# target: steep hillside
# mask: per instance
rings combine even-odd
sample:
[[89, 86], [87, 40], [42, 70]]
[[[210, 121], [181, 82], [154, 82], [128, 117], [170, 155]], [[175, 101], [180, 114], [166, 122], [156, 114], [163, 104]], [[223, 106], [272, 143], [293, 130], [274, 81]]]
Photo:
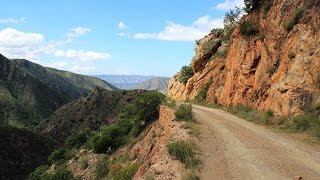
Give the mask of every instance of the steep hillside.
[[46, 84], [53, 89], [62, 94], [69, 100], [73, 100], [79, 98], [79, 97], [88, 95], [90, 91], [91, 91], [97, 86], [104, 88], [108, 90], [113, 90], [116, 88], [105, 81], [93, 77], [76, 74], [70, 72], [58, 70], [57, 69], [42, 67], [42, 66], [23, 59], [16, 59], [14, 60], [10, 60], [14, 63], [20, 68], [29, 73]]
[[148, 76], [134, 75], [97, 75], [94, 77], [97, 77], [106, 81], [112, 84], [118, 88], [128, 90], [132, 89], [140, 83], [149, 80], [156, 77], [152, 76]]
[[156, 77], [158, 78], [153, 78], [149, 80], [144, 81], [133, 87], [133, 89], [137, 89], [152, 90], [156, 90], [164, 94], [168, 93], [167, 92], [169, 80], [169, 78]]
[[136, 97], [143, 92], [143, 90], [123, 91], [109, 91], [102, 88], [96, 88], [93, 92], [86, 97], [81, 98], [77, 100], [67, 104], [63, 106], [56, 111], [44, 122], [40, 125], [39, 129], [44, 133], [54, 137], [57, 141], [62, 142], [70, 135], [73, 130], [85, 129], [88, 128], [92, 130], [97, 130], [103, 126], [115, 122], [119, 112], [127, 103], [131, 101]]
[[24, 130], [7, 127], [0, 127], [0, 160], [0, 179], [24, 179], [38, 166], [47, 162], [47, 158], [50, 154], [53, 149], [54, 145], [50, 139], [41, 136]]
[[[209, 102], [219, 103], [224, 105], [237, 104], [244, 104], [262, 110], [266, 110], [270, 109], [279, 115], [287, 115], [296, 114], [306, 110], [312, 107], [320, 109], [320, 45], [320, 2], [317, 0], [305, 0], [287, 1], [283, 0], [265, 1], [261, 1], [253, 6], [247, 15], [243, 16], [239, 24], [235, 29], [229, 44], [224, 41], [225, 33], [221, 33], [221, 30], [214, 30], [208, 35], [199, 41], [196, 50], [196, 55], [192, 60], [191, 67], [193, 72], [185, 84], [181, 80], [182, 75], [179, 73], [170, 80], [168, 91], [168, 95], [173, 98], [179, 100], [194, 99], [198, 96]], [[223, 48], [228, 48], [225, 54]]]
[[41, 120], [50, 116], [56, 109], [68, 101], [64, 96], [52, 89], [42, 82], [23, 70], [18, 67], [4, 56], [0, 55], [0, 115], [0, 125], [9, 124], [15, 126], [30, 126], [35, 125]]

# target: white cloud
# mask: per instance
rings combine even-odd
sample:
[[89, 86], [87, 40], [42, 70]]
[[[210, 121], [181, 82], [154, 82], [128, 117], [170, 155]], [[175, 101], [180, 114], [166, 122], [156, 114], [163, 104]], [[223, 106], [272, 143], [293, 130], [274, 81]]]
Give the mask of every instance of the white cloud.
[[82, 36], [83, 35], [91, 31], [91, 29], [86, 27], [78, 27], [74, 28], [70, 29], [71, 30], [67, 33], [67, 37], [71, 38], [76, 37]]
[[88, 61], [105, 60], [111, 58], [111, 56], [109, 53], [99, 52], [90, 51], [78, 50], [65, 50], [67, 51], [62, 50], [58, 50], [56, 51], [55, 51], [54, 55], [58, 57], [62, 57], [71, 58], [77, 59], [81, 61]]
[[25, 23], [26, 19], [25, 17], [21, 17], [21, 18], [16, 19], [18, 18], [0, 18], [0, 24], [12, 24]]
[[69, 70], [76, 73], [84, 74], [89, 73], [97, 69], [93, 66], [80, 66], [76, 65], [76, 66], [71, 67]]
[[46, 53], [48, 51], [48, 47], [46, 45], [45, 39], [43, 35], [39, 33], [28, 33], [22, 32], [12, 28], [7, 28], [0, 31], [0, 52], [7, 56], [11, 58], [25, 58], [32, 59], [37, 57], [37, 55]]
[[221, 18], [212, 18], [209, 16], [203, 16], [194, 21], [191, 26], [187, 26], [179, 24], [172, 22], [168, 22], [163, 31], [162, 31], [158, 33], [138, 33], [134, 35], [133, 36], [134, 39], [155, 39], [171, 41], [193, 41], [197, 39], [201, 38], [209, 32], [214, 28], [223, 28], [223, 19]]
[[232, 9], [237, 6], [240, 7], [244, 7], [244, 1], [242, 0], [225, 0], [225, 1], [216, 5], [215, 8], [221, 10], [228, 10]]
[[128, 27], [124, 22], [120, 21], [118, 25], [118, 29], [120, 30], [124, 30], [129, 28]]

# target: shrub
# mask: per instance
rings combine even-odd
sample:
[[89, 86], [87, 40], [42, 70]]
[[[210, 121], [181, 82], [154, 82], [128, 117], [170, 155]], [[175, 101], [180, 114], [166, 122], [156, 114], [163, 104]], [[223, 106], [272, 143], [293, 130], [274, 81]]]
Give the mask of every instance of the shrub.
[[189, 79], [194, 75], [193, 69], [189, 66], [183, 66], [180, 71], [179, 81], [184, 84], [186, 84]]
[[165, 105], [172, 108], [176, 107], [176, 101], [172, 99], [168, 98], [167, 98], [164, 104]]
[[100, 157], [96, 163], [95, 167], [95, 171], [96, 179], [100, 179], [105, 177], [107, 176], [109, 171], [108, 166], [108, 160], [104, 157]]
[[76, 147], [74, 148], [79, 148], [81, 146], [85, 143], [86, 143], [89, 138], [91, 135], [91, 134], [90, 130], [86, 129], [88, 130], [82, 130], [73, 132], [67, 139], [65, 142], [66, 147], [71, 148]]
[[40, 180], [44, 175], [49, 168], [49, 166], [45, 165], [37, 167], [35, 171], [34, 171], [28, 176], [28, 180]]
[[304, 10], [302, 9], [304, 8], [298, 8], [289, 20], [287, 24], [286, 23], [285, 28], [288, 32], [292, 30], [295, 25], [296, 25], [303, 15]]
[[45, 173], [41, 179], [50, 180], [75, 180], [75, 179], [72, 174], [68, 169], [67, 171], [67, 167], [64, 163], [64, 165], [61, 165], [56, 168], [53, 173]]
[[62, 148], [58, 149], [55, 149], [48, 158], [48, 161], [53, 162], [58, 160], [65, 159], [65, 157], [66, 149]]
[[263, 0], [260, 2], [262, 9], [262, 10], [264, 14], [265, 15], [266, 15], [272, 6], [273, 2], [273, 0]]
[[132, 135], [137, 136], [146, 126], [147, 125], [159, 118], [159, 107], [161, 103], [165, 101], [165, 96], [162, 94], [158, 92], [154, 91], [150, 91], [145, 93], [144, 93], [136, 98], [134, 101], [122, 109], [119, 116], [120, 122], [120, 124], [128, 125]]
[[229, 42], [231, 38], [231, 36], [237, 25], [239, 24], [241, 16], [240, 15], [242, 11], [241, 8], [237, 7], [235, 8], [237, 9], [231, 10], [225, 14], [224, 21], [224, 35], [223, 40]]
[[82, 159], [80, 162], [80, 165], [82, 169], [87, 169], [87, 168], [89, 165], [88, 161], [86, 159]]
[[173, 157], [177, 159], [188, 167], [195, 167], [197, 164], [198, 166], [199, 161], [196, 157], [195, 148], [196, 150], [195, 144], [194, 144], [191, 142], [179, 140], [168, 144], [168, 146], [167, 146], [169, 154]]
[[122, 145], [126, 143], [128, 138], [127, 137], [128, 131], [129, 131], [127, 127], [122, 127], [117, 124], [107, 126], [93, 136], [90, 141], [91, 146], [95, 153], [104, 153], [112, 151], [114, 151]]
[[221, 41], [220, 40], [216, 40], [214, 39], [212, 40], [211, 40], [203, 42], [202, 47], [203, 53], [207, 55], [206, 56], [210, 57], [215, 53], [216, 53], [218, 49], [221, 45]]
[[207, 94], [210, 86], [213, 82], [212, 80], [209, 80], [202, 88], [198, 93], [196, 97], [195, 98], [196, 101], [198, 102], [202, 102], [206, 101]]
[[310, 112], [306, 112], [306, 113], [299, 115], [293, 118], [293, 122], [292, 126], [293, 130], [300, 131], [300, 132], [305, 131], [311, 127], [314, 122], [316, 122], [318, 118], [315, 113]]
[[126, 143], [130, 136], [138, 136], [147, 125], [155, 120], [159, 118], [159, 108], [160, 104], [165, 100], [165, 96], [158, 92], [154, 91], [150, 91], [144, 93], [140, 95], [134, 100], [122, 109], [119, 114], [119, 121], [112, 125], [107, 126], [90, 138], [89, 143], [92, 149], [97, 153], [105, 153], [109, 151], [115, 151], [121, 146]]
[[223, 58], [227, 57], [228, 51], [229, 48], [227, 46], [226, 48], [222, 49], [224, 50], [218, 51], [215, 53], [215, 57], [222, 58], [223, 56]]
[[176, 120], [191, 121], [195, 120], [194, 119], [194, 116], [192, 110], [192, 105], [190, 104], [185, 104], [187, 103], [183, 104], [176, 110], [175, 115]]
[[257, 34], [259, 31], [258, 27], [252, 22], [248, 20], [243, 21], [240, 25], [240, 33], [245, 36], [251, 36]]
[[132, 179], [132, 178], [135, 174], [139, 168], [140, 167], [140, 163], [136, 163], [138, 162], [131, 164], [116, 170], [112, 172], [111, 171], [110, 178], [110, 179], [121, 180], [127, 180]]

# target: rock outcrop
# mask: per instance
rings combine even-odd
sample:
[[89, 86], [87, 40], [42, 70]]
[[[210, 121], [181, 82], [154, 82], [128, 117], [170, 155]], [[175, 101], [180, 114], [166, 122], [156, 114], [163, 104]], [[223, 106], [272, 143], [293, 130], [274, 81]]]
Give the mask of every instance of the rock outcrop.
[[[316, 0], [297, 0], [293, 1], [279, 0], [274, 0], [269, 10], [263, 10], [263, 6], [258, 7], [248, 14], [242, 17], [242, 22], [246, 20], [252, 22], [259, 27], [259, 33], [249, 37], [241, 34], [239, 25], [232, 34], [232, 40], [229, 46], [226, 57], [222, 58], [216, 55], [215, 51], [222, 52], [221, 48], [225, 48], [225, 44], [217, 39], [217, 33], [212, 33], [200, 40], [194, 57], [191, 64], [195, 73], [188, 81], [186, 85], [180, 83], [178, 79], [179, 73], [170, 80], [168, 91], [168, 96], [177, 100], [182, 100], [193, 99], [209, 80], [213, 81], [209, 88], [206, 98], [207, 102], [216, 102], [225, 105], [236, 104], [244, 104], [262, 110], [266, 110], [270, 109], [278, 115], [290, 115], [300, 113], [312, 107], [320, 108], [320, 12], [320, 2]], [[286, 30], [285, 26], [295, 15], [299, 9], [303, 10], [302, 16], [290, 30]], [[219, 48], [213, 45], [210, 53], [204, 54], [205, 46], [209, 41], [212, 44], [222, 44]]]

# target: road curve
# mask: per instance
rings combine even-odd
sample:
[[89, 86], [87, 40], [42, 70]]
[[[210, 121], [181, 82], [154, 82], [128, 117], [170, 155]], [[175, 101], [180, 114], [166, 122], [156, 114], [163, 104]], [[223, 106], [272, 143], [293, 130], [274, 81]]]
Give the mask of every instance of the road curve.
[[257, 125], [239, 118], [222, 110], [203, 107], [197, 105], [193, 105], [193, 110], [197, 119], [200, 123], [201, 131], [200, 145], [204, 154], [203, 163], [200, 174], [200, 178], [206, 180], [228, 180], [232, 179], [247, 180], [283, 180], [287, 179], [291, 180], [296, 176], [301, 176], [305, 180], [320, 180], [320, 149], [304, 142], [292, 139], [281, 133], [276, 133], [265, 127]]

